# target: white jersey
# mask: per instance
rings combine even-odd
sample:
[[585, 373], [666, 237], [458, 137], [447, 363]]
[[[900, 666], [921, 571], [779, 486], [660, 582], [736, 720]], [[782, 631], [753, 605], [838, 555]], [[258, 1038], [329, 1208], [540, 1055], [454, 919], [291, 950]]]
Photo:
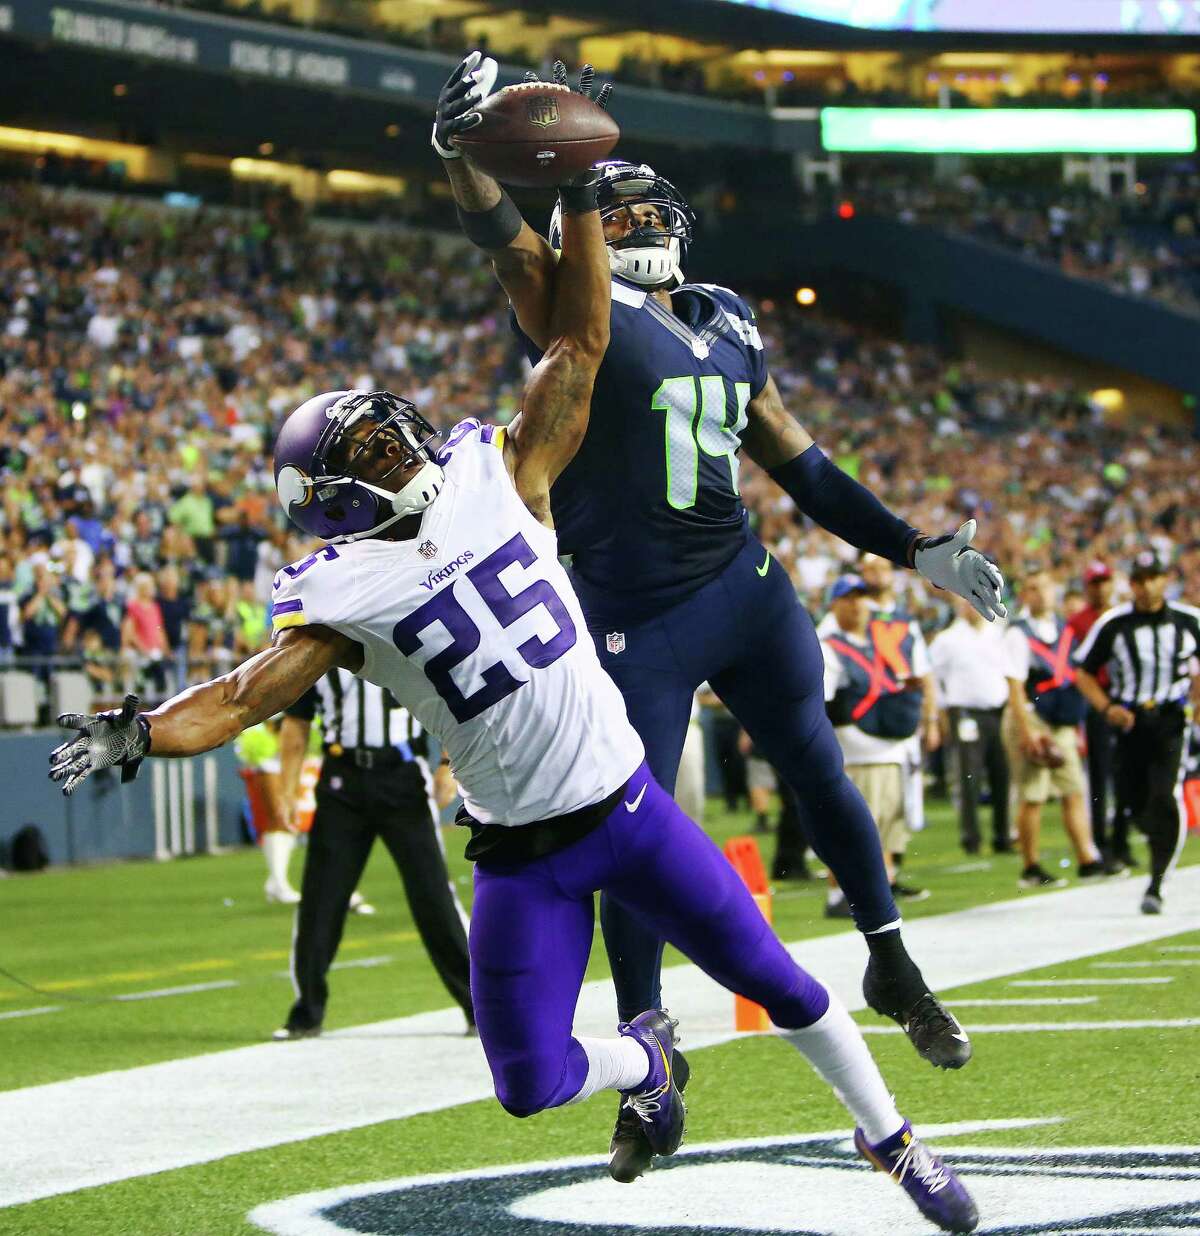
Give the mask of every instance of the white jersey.
[[419, 534], [411, 540], [366, 539], [322, 549], [276, 575], [271, 613], [275, 630], [306, 623], [331, 627], [363, 646], [365, 657], [360, 676], [385, 688], [443, 744], [470, 815], [481, 823], [516, 826], [558, 816], [604, 800], [628, 779], [644, 758], [643, 744], [627, 719], [622, 696], [600, 665], [577, 598], [558, 560], [557, 535], [530, 515], [513, 487], [502, 458], [503, 431], [470, 419], [453, 428], [442, 454], [446, 486], [423, 516]]

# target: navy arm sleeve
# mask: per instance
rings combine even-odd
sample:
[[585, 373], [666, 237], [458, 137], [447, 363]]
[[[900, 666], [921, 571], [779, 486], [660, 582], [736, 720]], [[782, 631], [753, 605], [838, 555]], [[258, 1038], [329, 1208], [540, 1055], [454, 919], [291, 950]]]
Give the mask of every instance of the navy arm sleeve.
[[819, 525], [860, 550], [876, 554], [902, 566], [911, 566], [911, 551], [920, 534], [917, 529], [887, 510], [877, 497], [832, 462], [815, 443], [793, 459], [771, 470], [769, 474], [793, 500], [800, 510]]

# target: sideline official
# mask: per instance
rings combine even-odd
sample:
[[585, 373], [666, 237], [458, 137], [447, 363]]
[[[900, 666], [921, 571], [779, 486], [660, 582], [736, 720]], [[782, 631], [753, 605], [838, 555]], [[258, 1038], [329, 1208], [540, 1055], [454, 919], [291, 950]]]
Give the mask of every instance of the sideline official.
[[320, 712], [325, 754], [316, 791], [316, 809], [307, 849], [293, 944], [292, 973], [297, 998], [275, 1039], [307, 1038], [321, 1032], [328, 996], [327, 975], [339, 946], [350, 901], [376, 838], [383, 840], [399, 870], [417, 931], [442, 981], [473, 1027], [465, 914], [449, 881], [433, 796], [433, 782], [426, 758], [427, 740], [419, 724], [383, 689], [339, 668], [330, 672], [286, 712], [281, 739], [284, 786], [296, 786], [312, 720]]
[[[1142, 913], [1157, 914], [1163, 909], [1162, 884], [1177, 860], [1187, 833], [1179, 800], [1188, 717], [1188, 701], [1200, 646], [1200, 608], [1166, 601], [1167, 567], [1152, 551], [1138, 554], [1129, 575], [1134, 601], [1111, 609], [1095, 623], [1075, 657], [1080, 665], [1076, 686], [1116, 732], [1114, 783], [1118, 821], [1137, 825], [1149, 840], [1152, 876], [1141, 905]], [[1106, 667], [1109, 675], [1108, 691], [1101, 686], [1097, 675]]]

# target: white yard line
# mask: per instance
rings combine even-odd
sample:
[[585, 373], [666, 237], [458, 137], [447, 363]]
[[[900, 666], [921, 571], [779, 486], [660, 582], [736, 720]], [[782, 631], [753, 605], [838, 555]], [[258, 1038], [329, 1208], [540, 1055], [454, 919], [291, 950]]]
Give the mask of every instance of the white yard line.
[[1138, 968], [1154, 968], [1162, 966], [1200, 966], [1200, 959], [1161, 958], [1153, 960], [1112, 961], [1092, 962], [1092, 968], [1113, 969]]
[[0, 1013], [0, 1020], [8, 1020], [56, 1012], [61, 1010], [63, 1006], [41, 1006], [37, 1007], [22, 1009], [3, 1013]]
[[1043, 979], [1039, 980], [1014, 980], [1009, 983], [1009, 987], [1038, 988], [1052, 988], [1074, 986], [1084, 986], [1088, 987], [1105, 986], [1161, 985], [1173, 982], [1174, 978], [1170, 976], [1155, 976], [1151, 977], [1096, 978]]
[[[0, 1129], [21, 1129], [0, 1157], [0, 1207], [489, 1098], [493, 1087], [477, 1040], [464, 1038], [461, 1012], [444, 1010], [348, 1029], [311, 1040], [265, 1044], [0, 1093]], [[1200, 928], [1200, 867], [1189, 867], [1173, 876], [1171, 911], [1161, 916], [1142, 916], [1125, 888], [1109, 884], [1021, 898], [913, 921], [904, 928], [909, 949], [937, 991], [1092, 956]], [[682, 1021], [685, 1047], [692, 1049], [732, 1039], [732, 997], [693, 967], [673, 966], [664, 975], [665, 1002]], [[866, 951], [856, 931], [848, 931], [791, 945], [792, 954], [833, 988], [851, 1009], [862, 1009], [861, 980]], [[607, 979], [584, 987], [575, 1024], [583, 1034], [611, 1034], [616, 1013], [612, 985]], [[1139, 980], [1095, 978], [1082, 984], [1122, 984]]]
[[970, 1007], [1035, 1007], [1089, 1005], [1098, 1002], [1099, 996], [1077, 996], [1076, 997], [980, 998], [973, 999], [955, 998], [952, 1003], [955, 1010]]
[[1159, 951], [1166, 952], [1200, 952], [1200, 944], [1179, 944], [1175, 945], [1161, 945]]
[[125, 993], [113, 997], [114, 1000], [128, 1002], [163, 998], [233, 988], [241, 985], [237, 980], [219, 980], [216, 981]]

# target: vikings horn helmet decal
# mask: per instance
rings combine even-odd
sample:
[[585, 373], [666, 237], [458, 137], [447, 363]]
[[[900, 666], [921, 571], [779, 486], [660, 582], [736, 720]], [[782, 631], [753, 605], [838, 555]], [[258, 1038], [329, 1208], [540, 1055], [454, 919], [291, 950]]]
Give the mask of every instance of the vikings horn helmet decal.
[[[608, 243], [610, 267], [614, 274], [646, 288], [672, 290], [684, 282], [682, 267], [695, 222], [694, 212], [674, 185], [645, 164], [635, 164], [620, 160], [606, 160], [593, 165], [602, 175], [598, 189], [598, 202], [603, 221], [637, 202], [650, 203], [657, 208], [662, 220], [662, 228], [638, 227], [620, 240]], [[550, 221], [549, 242], [554, 249], [561, 249], [561, 206], [556, 205]]]
[[[278, 434], [274, 455], [274, 471], [277, 494], [287, 516], [304, 531], [333, 544], [376, 535], [407, 515], [421, 512], [432, 503], [444, 484], [444, 471], [437, 462], [431, 445], [439, 435], [410, 402], [389, 392], [349, 390], [323, 393], [308, 400], [290, 415]], [[368, 462], [396, 445], [401, 449], [387, 458], [391, 466], [368, 482], [360, 473]], [[400, 477], [414, 463], [421, 465], [398, 489], [389, 487], [389, 480]]]

